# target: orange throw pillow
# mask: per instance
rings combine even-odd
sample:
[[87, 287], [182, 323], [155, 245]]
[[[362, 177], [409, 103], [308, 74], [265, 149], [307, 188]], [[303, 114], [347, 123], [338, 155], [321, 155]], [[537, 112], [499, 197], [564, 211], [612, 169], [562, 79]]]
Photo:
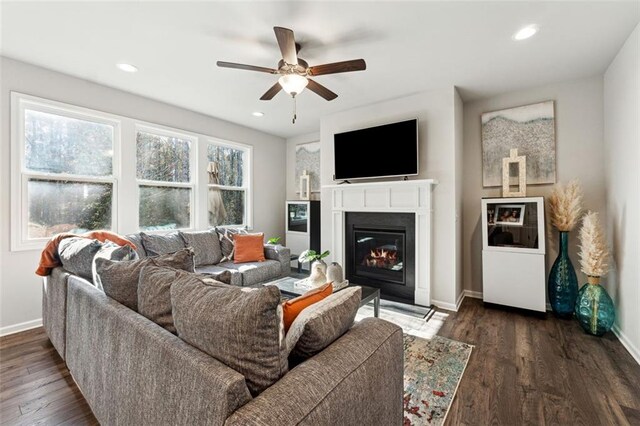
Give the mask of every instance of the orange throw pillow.
[[234, 259], [234, 263], [238, 263], [253, 262], [257, 261], [261, 262], [265, 260], [264, 251], [264, 233], [257, 233], [255, 234], [234, 234], [234, 242], [235, 248]]
[[283, 303], [283, 319], [285, 331], [286, 333], [293, 322], [303, 309], [311, 305], [318, 302], [332, 294], [333, 290], [332, 281], [324, 285], [295, 298], [289, 300]]

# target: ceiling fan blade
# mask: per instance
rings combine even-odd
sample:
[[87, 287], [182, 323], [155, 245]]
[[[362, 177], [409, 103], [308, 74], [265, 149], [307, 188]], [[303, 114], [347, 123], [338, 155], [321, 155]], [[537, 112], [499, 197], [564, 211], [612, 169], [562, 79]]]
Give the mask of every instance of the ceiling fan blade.
[[261, 100], [271, 100], [282, 88], [278, 81], [273, 86], [264, 93], [260, 99]]
[[274, 31], [276, 36], [279, 47], [281, 51], [283, 60], [288, 64], [293, 65], [298, 65], [297, 52], [293, 30], [281, 27], [274, 27]]
[[234, 63], [227, 62], [221, 61], [217, 61], [217, 66], [226, 68], [239, 69], [251, 71], [263, 72], [272, 74], [276, 74], [277, 70], [270, 68], [250, 65]]
[[366, 62], [362, 59], [355, 59], [357, 60], [352, 60], [321, 65], [309, 67], [308, 71], [309, 75], [315, 76], [322, 75], [357, 71], [366, 70]]
[[322, 85], [308, 78], [308, 83], [307, 88], [322, 97], [328, 101], [331, 101], [339, 96], [333, 92]]

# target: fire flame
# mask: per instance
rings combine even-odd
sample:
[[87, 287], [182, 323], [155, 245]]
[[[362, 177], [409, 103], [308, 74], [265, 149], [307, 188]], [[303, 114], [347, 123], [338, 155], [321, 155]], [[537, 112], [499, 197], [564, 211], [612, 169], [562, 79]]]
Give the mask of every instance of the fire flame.
[[369, 255], [365, 258], [363, 263], [367, 266], [371, 267], [388, 268], [398, 263], [398, 255], [397, 251], [393, 250], [389, 250], [377, 248], [375, 249], [371, 249]]

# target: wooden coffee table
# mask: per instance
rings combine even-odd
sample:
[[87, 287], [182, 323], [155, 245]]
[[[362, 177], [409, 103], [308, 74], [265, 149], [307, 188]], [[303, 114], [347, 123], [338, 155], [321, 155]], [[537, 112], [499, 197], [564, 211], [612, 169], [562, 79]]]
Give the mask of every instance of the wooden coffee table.
[[[301, 278], [285, 277], [277, 280], [261, 284], [259, 286], [270, 285], [274, 285], [279, 288], [285, 298], [293, 298], [303, 294], [310, 290], [301, 287], [295, 286], [295, 282], [300, 280]], [[362, 285], [351, 284], [337, 291], [341, 291], [350, 287], [360, 287], [362, 291], [360, 306], [361, 307], [372, 301], [374, 305], [374, 316], [379, 318], [380, 300], [380, 289]]]

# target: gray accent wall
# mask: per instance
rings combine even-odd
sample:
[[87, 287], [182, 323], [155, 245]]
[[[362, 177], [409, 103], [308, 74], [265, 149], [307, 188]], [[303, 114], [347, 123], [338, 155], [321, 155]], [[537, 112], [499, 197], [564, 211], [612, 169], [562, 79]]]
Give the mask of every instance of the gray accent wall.
[[[81, 79], [0, 56], [0, 136], [1, 140], [0, 153], [0, 335], [39, 325], [41, 317], [41, 278], [34, 274], [39, 258], [40, 250], [10, 252], [10, 217], [11, 213], [10, 192], [10, 164], [10, 92], [13, 91], [141, 120], [147, 122], [202, 134], [253, 146], [253, 227], [267, 236], [284, 235], [284, 223], [286, 152], [286, 141], [282, 138], [270, 135], [253, 129]], [[142, 74], [130, 75], [123, 74], [122, 78], [143, 78]], [[135, 232], [135, 229], [120, 229], [122, 233]], [[214, 98], [210, 102], [220, 102]]]
[[[606, 213], [604, 176], [603, 113], [603, 76], [595, 77], [528, 89], [464, 104], [464, 162], [462, 207], [463, 211], [463, 288], [479, 297], [482, 290], [482, 260], [481, 197], [501, 197], [502, 188], [482, 188], [482, 178], [481, 113], [550, 100], [555, 100], [557, 167], [557, 179], [564, 184], [573, 178], [578, 178], [584, 189], [584, 208]], [[556, 238], [547, 241], [547, 272], [557, 256], [558, 242]], [[548, 196], [553, 185], [528, 185], [527, 196]], [[577, 234], [576, 230], [570, 234], [570, 257], [578, 272]], [[584, 274], [578, 273], [579, 282], [586, 281]]]

